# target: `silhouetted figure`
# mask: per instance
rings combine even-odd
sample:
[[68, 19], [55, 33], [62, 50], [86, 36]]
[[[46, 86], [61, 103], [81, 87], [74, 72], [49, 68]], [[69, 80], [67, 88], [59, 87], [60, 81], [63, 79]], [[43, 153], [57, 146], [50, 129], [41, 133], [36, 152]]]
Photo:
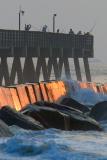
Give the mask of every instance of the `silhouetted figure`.
[[46, 25], [44, 25], [42, 29], [42, 32], [46, 32], [48, 26]]
[[57, 33], [59, 33], [59, 29], [57, 29]]
[[90, 35], [90, 32], [86, 32], [88, 33], [85, 33], [85, 35]]
[[74, 34], [74, 31], [70, 28], [69, 34]]
[[31, 28], [31, 24], [27, 25], [26, 23], [25, 26], [25, 31], [29, 31]]
[[82, 31], [80, 31], [76, 34], [78, 35], [82, 35]]

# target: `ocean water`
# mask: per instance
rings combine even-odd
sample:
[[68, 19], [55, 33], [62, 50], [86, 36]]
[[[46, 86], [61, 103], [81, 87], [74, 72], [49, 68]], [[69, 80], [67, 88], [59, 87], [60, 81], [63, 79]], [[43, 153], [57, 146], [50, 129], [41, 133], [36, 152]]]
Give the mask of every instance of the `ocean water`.
[[88, 132], [78, 131], [63, 131], [54, 129], [50, 129], [42, 131], [25, 131], [21, 129], [15, 129], [11, 128], [11, 130], [14, 130], [15, 136], [11, 138], [5, 138], [0, 139], [0, 160], [36, 160], [65, 160], [97, 160], [107, 160], [107, 136], [106, 125], [104, 126], [104, 121], [102, 126], [106, 128], [104, 132], [86, 131]]
[[[100, 125], [104, 128], [104, 132], [88, 131], [64, 131], [51, 128], [51, 129], [40, 131], [27, 131], [19, 128], [13, 125], [10, 129], [14, 132], [14, 136], [10, 138], [0, 138], [0, 160], [107, 160], [107, 121], [103, 121]], [[71, 93], [71, 97], [75, 98], [76, 99], [80, 102], [84, 104], [93, 105], [100, 101], [107, 100], [107, 95], [97, 94], [90, 90], [83, 89], [79, 89], [79, 87], [77, 86], [75, 81], [69, 81], [71, 84], [75, 86], [76, 91], [75, 93]], [[92, 77], [93, 81], [99, 82], [104, 83], [102, 82], [107, 82], [107, 66], [104, 64], [96, 60], [90, 60], [90, 65]], [[75, 70], [73, 64], [69, 63], [72, 68], [72, 79], [76, 80], [75, 79]], [[85, 73], [83, 64], [81, 61], [81, 68], [83, 79], [85, 80]], [[62, 79], [63, 78], [65, 78], [63, 73]], [[53, 75], [52, 78], [53, 80]]]

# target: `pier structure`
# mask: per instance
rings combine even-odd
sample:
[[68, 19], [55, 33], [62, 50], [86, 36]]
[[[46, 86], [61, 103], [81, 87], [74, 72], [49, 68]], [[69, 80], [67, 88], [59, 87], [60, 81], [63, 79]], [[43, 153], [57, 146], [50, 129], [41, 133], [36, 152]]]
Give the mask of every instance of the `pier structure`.
[[[93, 36], [89, 34], [79, 35], [75, 34], [55, 33], [48, 32], [30, 31], [5, 30], [1, 29], [0, 30], [0, 60], [1, 58], [0, 67], [0, 85], [3, 85], [3, 83], [6, 85], [11, 85], [15, 84], [15, 80], [17, 77], [17, 82], [18, 84], [30, 82], [38, 82], [41, 74], [43, 75], [44, 81], [50, 80], [51, 72], [53, 67], [55, 78], [57, 80], [61, 79], [62, 69], [64, 65], [65, 75], [66, 78], [70, 80], [72, 73], [72, 68], [70, 68], [69, 62], [69, 58], [73, 58], [75, 67], [75, 69], [77, 80], [82, 81], [81, 71], [80, 69], [79, 58], [83, 58], [84, 65], [86, 76], [87, 81], [91, 82], [91, 77], [89, 65], [88, 58], [92, 58], [94, 56], [93, 49]], [[22, 63], [21, 59], [22, 59], [24, 58], [23, 66], [22, 67]], [[10, 64], [11, 62], [11, 66], [10, 68]]]

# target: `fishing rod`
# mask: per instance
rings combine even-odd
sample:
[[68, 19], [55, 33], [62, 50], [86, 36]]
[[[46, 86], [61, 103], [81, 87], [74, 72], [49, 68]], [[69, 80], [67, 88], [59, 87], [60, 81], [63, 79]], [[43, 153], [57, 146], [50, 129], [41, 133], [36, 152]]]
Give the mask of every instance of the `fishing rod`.
[[90, 30], [89, 33], [92, 33], [96, 26], [96, 21]]

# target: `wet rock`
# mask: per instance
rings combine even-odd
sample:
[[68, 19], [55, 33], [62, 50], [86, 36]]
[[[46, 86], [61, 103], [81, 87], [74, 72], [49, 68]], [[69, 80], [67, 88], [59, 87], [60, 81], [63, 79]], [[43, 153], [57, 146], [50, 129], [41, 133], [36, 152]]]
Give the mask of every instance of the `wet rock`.
[[43, 126], [41, 125], [37, 122], [31, 118], [26, 116], [21, 113], [14, 110], [8, 106], [4, 106], [0, 111], [0, 119], [4, 121], [7, 125], [12, 126], [10, 125], [15, 125], [20, 127], [24, 129], [34, 130], [38, 130], [43, 129]]
[[42, 101], [40, 102], [35, 103], [35, 105], [42, 106], [52, 107], [53, 108], [61, 111], [68, 112], [72, 111], [76, 111], [80, 113], [83, 113], [81, 111], [71, 107], [64, 105], [56, 103], [53, 103]]
[[89, 116], [95, 119], [95, 120], [100, 121], [107, 120], [107, 101], [102, 101], [104, 102], [100, 102], [95, 105], [92, 109], [89, 115], [91, 115]]
[[8, 125], [6, 125], [1, 119], [0, 122], [0, 137], [8, 137], [13, 136], [13, 134], [9, 129]]
[[65, 130], [65, 117], [66, 119], [70, 117], [69, 116], [59, 112], [59, 111], [53, 108], [45, 106], [40, 106], [34, 105], [36, 106], [28, 106], [22, 113], [28, 116], [30, 116], [34, 118], [34, 119], [38, 121], [46, 128], [55, 128]]
[[72, 108], [82, 111], [84, 113], [91, 111], [90, 110], [88, 107], [82, 104], [81, 104], [75, 100], [71, 98], [65, 98], [59, 103], [61, 104], [72, 107]]
[[[84, 114], [77, 111], [71, 110], [64, 110], [64, 108], [61, 111], [61, 107], [64, 107], [63, 105], [60, 105], [52, 103], [40, 102], [36, 104], [37, 105], [27, 107], [23, 112], [23, 113], [28, 115], [39, 121], [46, 127], [49, 128], [56, 128], [66, 130], [96, 130], [100, 131], [102, 130], [99, 124], [95, 120]], [[58, 107], [55, 107], [56, 106]]]

